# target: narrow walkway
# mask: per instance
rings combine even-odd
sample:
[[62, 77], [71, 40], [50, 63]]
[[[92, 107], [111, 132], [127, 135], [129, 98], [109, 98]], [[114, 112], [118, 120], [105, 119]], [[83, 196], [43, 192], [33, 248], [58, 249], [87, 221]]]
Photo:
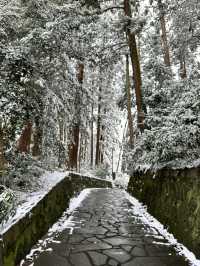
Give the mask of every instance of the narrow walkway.
[[[126, 266], [184, 266], [189, 264], [182, 257], [177, 255], [173, 247], [153, 228], [141, 221], [140, 217], [132, 211], [132, 204], [126, 199], [122, 190], [116, 189], [94, 189], [82, 203], [73, 213], [72, 229], [66, 229], [61, 232], [54, 233], [54, 241], [49, 243], [43, 239], [43, 243], [37, 245], [37, 249], [44, 250], [43, 252], [33, 252], [33, 259], [28, 259], [20, 265], [26, 266], [30, 265], [39, 266], [107, 266], [117, 266], [121, 265]], [[49, 239], [47, 234], [46, 239]]]

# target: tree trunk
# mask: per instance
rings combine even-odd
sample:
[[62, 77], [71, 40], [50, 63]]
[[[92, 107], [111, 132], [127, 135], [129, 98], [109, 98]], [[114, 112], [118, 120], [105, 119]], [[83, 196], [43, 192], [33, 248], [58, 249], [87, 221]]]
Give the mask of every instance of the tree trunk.
[[87, 162], [88, 160], [88, 155], [87, 157], [88, 149], [88, 136], [85, 134], [87, 133], [85, 133], [83, 141], [83, 157], [82, 155], [83, 162]]
[[[101, 130], [100, 145], [100, 161], [102, 165], [104, 161], [104, 157], [105, 143], [104, 145], [105, 137], [105, 124], [102, 123]], [[106, 116], [107, 110], [105, 107], [104, 111], [104, 115]]]
[[83, 145], [82, 141], [83, 143], [83, 138], [82, 134], [80, 134], [79, 145], [78, 160], [78, 172], [80, 173], [81, 167], [82, 157], [83, 149]]
[[29, 121], [28, 121], [22, 131], [22, 133], [18, 141], [17, 148], [17, 150], [21, 153], [29, 153], [30, 151], [31, 138], [32, 130], [32, 123]]
[[161, 37], [163, 49], [164, 55], [164, 62], [167, 67], [169, 67], [171, 66], [170, 57], [169, 47], [167, 37], [166, 23], [165, 18], [165, 14], [163, 8], [162, 0], [158, 0], [158, 6], [160, 14], [160, 18], [161, 32]]
[[104, 137], [103, 136], [104, 126], [102, 126], [101, 134], [100, 141], [100, 156], [99, 154], [100, 158], [100, 163], [103, 164], [104, 158]]
[[94, 150], [94, 124], [93, 120], [94, 112], [94, 105], [92, 102], [91, 115], [91, 141], [90, 156], [90, 165], [92, 169], [93, 167], [93, 162], [94, 158], [93, 160]]
[[84, 76], [84, 64], [83, 63], [79, 63], [78, 66], [78, 73], [77, 78], [78, 80], [80, 85], [82, 85]]
[[[130, 53], [131, 60], [132, 64], [133, 74], [133, 78], [135, 90], [136, 100], [137, 111], [138, 115], [137, 120], [138, 126], [142, 132], [144, 126], [144, 114], [142, 108], [142, 98], [141, 85], [142, 87], [141, 74], [140, 65], [137, 47], [136, 38], [136, 37], [133, 31], [132, 33], [129, 27], [130, 23], [129, 22], [126, 28], [126, 31]], [[130, 4], [129, 0], [124, 0], [124, 11], [126, 16], [130, 18], [132, 17], [131, 7]]]
[[74, 170], [73, 169], [77, 170], [78, 165], [77, 161], [78, 159], [78, 155], [79, 139], [79, 131], [80, 133], [79, 125], [74, 125], [70, 135], [72, 136], [72, 140], [69, 146], [69, 161], [68, 166], [70, 170]]
[[[68, 167], [71, 169], [76, 169], [77, 171], [78, 163], [78, 155], [79, 143], [80, 125], [80, 111], [81, 113], [80, 106], [80, 92], [79, 89], [76, 93], [76, 97], [75, 106], [76, 110], [74, 120], [74, 124], [71, 131], [72, 140], [69, 146], [69, 160]], [[78, 71], [77, 78], [80, 85], [80, 90], [82, 87], [83, 80], [84, 74], [84, 64], [80, 63], [78, 65]]]
[[119, 171], [119, 167], [122, 154], [124, 146], [124, 141], [126, 133], [127, 124], [128, 120], [127, 120], [125, 124], [125, 126], [123, 132], [122, 142], [120, 148], [118, 161], [116, 171], [117, 173]]
[[[96, 154], [95, 165], [98, 166], [100, 161], [100, 142], [101, 126], [101, 96], [99, 96], [98, 103], [98, 111], [97, 126], [96, 144]], [[101, 93], [101, 87], [99, 90], [99, 93]]]
[[60, 142], [64, 142], [64, 121], [62, 120], [64, 120], [61, 115], [61, 118], [59, 122], [59, 140]]
[[0, 171], [4, 170], [6, 166], [6, 160], [4, 154], [4, 137], [3, 130], [0, 125]]
[[32, 155], [36, 157], [41, 156], [42, 152], [42, 140], [43, 132], [41, 122], [39, 118], [36, 118], [35, 121], [35, 129], [33, 135], [33, 140]]
[[130, 56], [126, 55], [126, 87], [127, 99], [127, 103], [128, 119], [129, 134], [130, 140], [129, 138], [130, 147], [133, 147], [134, 141], [133, 123], [132, 117], [131, 106], [131, 88], [130, 84], [129, 69], [129, 57]]
[[183, 79], [187, 78], [187, 73], [186, 66], [185, 57], [183, 56], [180, 60], [180, 77]]

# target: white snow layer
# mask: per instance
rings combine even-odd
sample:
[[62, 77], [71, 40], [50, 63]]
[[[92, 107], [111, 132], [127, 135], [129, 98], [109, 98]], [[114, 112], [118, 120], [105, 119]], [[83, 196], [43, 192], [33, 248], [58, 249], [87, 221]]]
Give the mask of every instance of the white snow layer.
[[[89, 194], [92, 189], [84, 189], [78, 197], [71, 199], [69, 207], [66, 212], [64, 212], [62, 217], [50, 228], [48, 233], [48, 237], [43, 240], [39, 240], [36, 248], [32, 249], [28, 256], [25, 258], [32, 260], [34, 256], [38, 257], [40, 253], [44, 251], [52, 251], [47, 249], [47, 244], [52, 242], [57, 243], [61, 242], [54, 239], [56, 234], [65, 230], [69, 228], [69, 234], [72, 234], [74, 228], [79, 228], [84, 221], [81, 220], [78, 222], [73, 221], [73, 212], [77, 210], [75, 209], [80, 206], [83, 201]], [[132, 203], [132, 207], [130, 211], [137, 215], [142, 222], [149, 225], [153, 229], [161, 234], [161, 236], [169, 241], [169, 244], [175, 246], [177, 252], [185, 257], [191, 266], [200, 266], [200, 261], [196, 259], [195, 255], [191, 252], [183, 245], [176, 240], [173, 235], [168, 232], [160, 222], [148, 213], [145, 206], [141, 204], [138, 200], [131, 196], [126, 192], [124, 190], [125, 197]], [[23, 260], [19, 266], [23, 266], [24, 261]], [[69, 216], [67, 215], [72, 215], [67, 219], [65, 218]], [[156, 242], [158, 244], [160, 243]]]
[[82, 201], [87, 197], [92, 189], [84, 189], [79, 195], [78, 197], [75, 197], [70, 200], [70, 202], [69, 207], [67, 211], [68, 213], [72, 213], [76, 208], [80, 206]]
[[151, 227], [156, 229], [164, 238], [168, 240], [170, 244], [175, 246], [175, 248], [178, 253], [178, 254], [182, 255], [187, 259], [191, 266], [200, 266], [200, 260], [197, 260], [197, 259], [194, 254], [190, 251], [182, 244], [178, 243], [178, 242], [173, 235], [167, 231], [161, 223], [147, 212], [147, 208], [135, 198], [126, 192], [125, 191], [125, 196], [133, 205], [132, 210], [134, 214], [138, 214], [140, 220]]
[[[73, 228], [74, 230], [76, 224], [75, 223], [73, 220], [73, 215], [71, 215], [66, 221], [66, 216], [69, 216], [74, 210], [80, 206], [82, 202], [89, 194], [92, 189], [84, 189], [78, 196], [71, 199], [70, 202], [69, 207], [66, 212], [64, 212], [62, 216], [59, 220], [59, 221], [54, 224], [49, 230], [48, 235], [50, 235], [55, 232], [61, 232], [66, 229], [70, 229], [70, 233], [72, 234]], [[80, 222], [81, 224], [81, 221]]]
[[52, 172], [47, 172], [43, 175], [41, 177], [41, 181], [40, 179], [41, 184], [41, 188], [40, 190], [36, 192], [28, 193], [25, 196], [24, 202], [20, 205], [18, 207], [15, 212], [14, 216], [10, 216], [4, 223], [0, 224], [0, 233], [2, 234], [5, 232], [14, 224], [20, 219], [24, 217], [34, 206], [36, 206], [39, 201], [58, 183], [65, 177], [68, 175], [68, 172], [63, 172], [56, 171]]
[[116, 174], [116, 178], [112, 183], [114, 188], [115, 187], [120, 187], [126, 189], [127, 189], [130, 177], [130, 176], [124, 173], [119, 172], [117, 173]]
[[[65, 211], [60, 219], [49, 229], [48, 234], [47, 232], [48, 237], [43, 240], [39, 240], [38, 243], [35, 248], [34, 247], [26, 257], [26, 259], [32, 260], [34, 256], [37, 257], [41, 253], [44, 251], [49, 252], [47, 251], [51, 252], [52, 250], [46, 248], [48, 243], [60, 243], [60, 241], [54, 239], [55, 235], [56, 234], [63, 231], [67, 229], [69, 230], [69, 234], [72, 234], [74, 229], [80, 227], [80, 226], [84, 221], [81, 220], [78, 222], [73, 221], [73, 212], [80, 206], [83, 201], [89, 194], [92, 189], [84, 189], [78, 196], [71, 199], [70, 201], [69, 208]], [[23, 266], [24, 262], [24, 260], [22, 260], [19, 266]], [[70, 217], [67, 219], [68, 215]], [[31, 264], [34, 265], [34, 264], [35, 263]]]

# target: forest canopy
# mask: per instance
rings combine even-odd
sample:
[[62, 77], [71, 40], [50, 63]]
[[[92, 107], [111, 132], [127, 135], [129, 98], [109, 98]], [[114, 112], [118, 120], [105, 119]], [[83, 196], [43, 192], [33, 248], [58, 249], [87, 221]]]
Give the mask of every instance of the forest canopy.
[[[200, 2], [196, 0], [145, 0], [137, 1], [125, 0], [121, 1], [111, 0], [75, 0], [71, 1], [57, 0], [0, 0], [0, 154], [1, 184], [11, 187], [15, 186], [30, 187], [33, 179], [40, 175], [43, 169], [52, 169], [56, 167], [74, 169], [101, 167], [105, 169], [111, 168], [113, 150], [120, 145], [123, 154], [122, 169], [129, 173], [137, 169], [171, 167], [179, 168], [197, 165], [199, 161], [200, 149], [200, 49]], [[120, 144], [119, 126], [122, 120], [126, 121], [123, 140]]]

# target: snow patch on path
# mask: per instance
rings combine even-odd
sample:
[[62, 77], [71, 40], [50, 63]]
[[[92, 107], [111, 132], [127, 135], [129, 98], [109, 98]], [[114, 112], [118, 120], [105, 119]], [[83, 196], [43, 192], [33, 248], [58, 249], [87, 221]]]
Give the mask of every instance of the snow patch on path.
[[70, 200], [69, 208], [68, 208], [67, 212], [69, 213], [73, 212], [76, 208], [80, 206], [82, 202], [90, 193], [92, 189], [84, 189], [79, 195], [78, 197], [75, 197]]
[[[78, 223], [74, 221], [73, 220], [73, 213], [82, 203], [88, 196], [93, 189], [84, 189], [78, 196], [71, 199], [70, 201], [69, 208], [64, 212], [62, 216], [49, 230], [45, 239], [41, 240], [38, 241], [38, 243], [35, 248], [34, 247], [26, 257], [28, 260], [32, 261], [33, 259], [38, 257], [40, 253], [44, 252], [51, 252], [51, 250], [46, 248], [49, 243], [60, 243], [60, 241], [56, 240], [55, 239], [56, 235], [61, 232], [67, 229], [69, 230], [69, 234], [73, 234], [73, 230], [80, 227], [80, 225], [85, 221], [81, 221]], [[22, 260], [20, 264], [20, 266], [24, 266], [24, 260]], [[68, 219], [66, 218], [69, 217]]]
[[[73, 227], [74, 229], [76, 225], [73, 221], [73, 215], [71, 215], [67, 220], [66, 218], [71, 214], [80, 206], [83, 201], [90, 193], [92, 189], [84, 189], [78, 196], [71, 199], [70, 201], [69, 208], [65, 211], [60, 219], [49, 229], [48, 234], [49, 236], [53, 234], [54, 233], [62, 232], [63, 230], [68, 229], [72, 230]], [[81, 221], [80, 222], [81, 224]]]
[[172, 235], [174, 234], [169, 233], [159, 221], [147, 212], [147, 208], [135, 198], [126, 192], [123, 193], [125, 193], [125, 197], [133, 204], [133, 206], [132, 210], [134, 214], [138, 214], [140, 220], [146, 224], [148, 224], [151, 228], [155, 228], [162, 236], [168, 240], [170, 244], [175, 246], [176, 251], [187, 259], [191, 266], [200, 266], [200, 260], [197, 260], [196, 256], [190, 251], [182, 244], [178, 243], [177, 239]]

